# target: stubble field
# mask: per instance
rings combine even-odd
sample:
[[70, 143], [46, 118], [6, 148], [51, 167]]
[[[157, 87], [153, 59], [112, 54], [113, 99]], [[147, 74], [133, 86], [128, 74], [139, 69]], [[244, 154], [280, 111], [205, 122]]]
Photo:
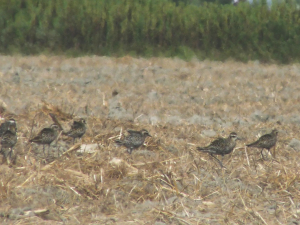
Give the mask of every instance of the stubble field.
[[[15, 118], [18, 126], [18, 142], [15, 148], [16, 163], [9, 163], [3, 158], [0, 168], [0, 224], [7, 224], [213, 224], [300, 224], [300, 192], [299, 164], [300, 144], [299, 137], [300, 65], [265, 65], [255, 61], [250, 63], [197, 61], [185, 62], [178, 59], [153, 58], [149, 59], [94, 57], [66, 58], [59, 56], [38, 56], [34, 57], [0, 56], [0, 114], [3, 119]], [[49, 153], [43, 154], [42, 147], [27, 142], [41, 129], [53, 123], [49, 113], [54, 113], [64, 129], [69, 129], [73, 120], [82, 117], [86, 119], [88, 128], [84, 137], [73, 145], [72, 140], [61, 136], [51, 145]], [[218, 136], [228, 136], [234, 130], [243, 140], [238, 142], [232, 154], [224, 157], [223, 163], [227, 169], [223, 169], [208, 155], [197, 151], [196, 146], [205, 146]], [[116, 146], [114, 140], [127, 135], [126, 129], [148, 129], [153, 138], [148, 138], [143, 146], [129, 155], [125, 148]], [[249, 143], [275, 128], [279, 130], [278, 141], [272, 156], [264, 152], [268, 160], [262, 160], [258, 149], [245, 148], [245, 144]]]

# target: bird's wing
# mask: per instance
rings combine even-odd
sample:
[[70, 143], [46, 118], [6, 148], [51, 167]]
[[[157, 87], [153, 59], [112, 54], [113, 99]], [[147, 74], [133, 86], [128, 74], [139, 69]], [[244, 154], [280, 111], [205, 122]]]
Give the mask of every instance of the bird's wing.
[[257, 140], [262, 143], [268, 142], [271, 138], [272, 140], [272, 135], [271, 134], [267, 134], [262, 136]]
[[74, 121], [71, 127], [71, 129], [77, 129], [83, 126], [82, 125], [80, 122], [76, 121]]
[[139, 131], [127, 129], [129, 130], [126, 131], [130, 134], [134, 134], [141, 133]]
[[260, 143], [264, 146], [266, 147], [264, 148], [269, 148], [275, 145], [276, 143], [276, 137], [271, 136], [273, 135], [268, 135], [268, 139], [267, 137], [260, 140]]
[[215, 140], [211, 142], [212, 143], [208, 146], [212, 147], [217, 146], [221, 147], [224, 146], [225, 142], [225, 139], [223, 138], [219, 138]]
[[41, 130], [39, 134], [39, 136], [45, 137], [43, 136], [48, 136], [48, 135], [53, 133], [53, 130], [50, 128], [45, 128]]
[[223, 145], [224, 140], [223, 138], [219, 138], [211, 142], [208, 146], [202, 147], [198, 147], [197, 149], [201, 151], [203, 151], [211, 149], [216, 149], [217, 147], [218, 146]]
[[46, 137], [53, 134], [53, 130], [50, 128], [45, 128], [41, 130], [36, 137], [32, 138], [30, 141], [38, 141], [42, 139], [44, 138], [42, 137]]
[[1, 144], [8, 142], [6, 141], [10, 139], [11, 133], [10, 131], [6, 131], [3, 135], [1, 140]]
[[7, 129], [7, 124], [6, 123], [2, 123], [0, 126], [0, 135], [4, 134], [4, 133]]
[[13, 137], [14, 139], [15, 134], [8, 130], [3, 134], [1, 141], [1, 144], [4, 144], [8, 142], [12, 141]]
[[247, 145], [247, 146], [252, 147], [250, 146], [254, 146], [258, 144], [262, 146], [267, 145], [269, 144], [270, 140], [271, 138], [272, 140], [272, 135], [270, 134], [266, 134], [262, 136], [261, 136], [258, 140], [252, 143]]
[[135, 135], [130, 135], [126, 137], [125, 136], [124, 142], [127, 146], [136, 147], [138, 147], [143, 144], [144, 141], [139, 132], [137, 136], [137, 132]]

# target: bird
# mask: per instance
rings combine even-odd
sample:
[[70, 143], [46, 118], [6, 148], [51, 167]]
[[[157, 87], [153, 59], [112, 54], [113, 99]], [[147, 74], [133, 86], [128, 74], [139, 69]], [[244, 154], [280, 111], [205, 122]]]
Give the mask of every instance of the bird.
[[213, 155], [221, 155], [223, 156], [232, 152], [236, 145], [236, 140], [240, 140], [236, 132], [231, 132], [229, 136], [226, 138], [218, 138], [211, 142], [208, 146], [204, 147], [197, 147], [197, 150], [208, 153], [214, 158], [217, 160], [221, 167], [224, 167], [221, 161]]
[[58, 136], [58, 132], [60, 129], [58, 125], [54, 124], [53, 124], [48, 128], [44, 128], [33, 138], [29, 140], [29, 142], [33, 142], [38, 144], [42, 144], [43, 146], [43, 152], [45, 156], [45, 145], [48, 145], [48, 154], [49, 156], [49, 151], [50, 145], [57, 137]]
[[76, 138], [81, 138], [85, 133], [87, 128], [86, 127], [86, 123], [85, 119], [81, 118], [80, 117], [79, 121], [74, 121], [72, 125], [70, 130], [66, 132], [63, 132], [62, 134], [73, 138], [73, 145], [75, 142]]
[[252, 143], [245, 145], [248, 147], [252, 147], [261, 148], [261, 154], [263, 159], [265, 160], [265, 157], [263, 155], [263, 149], [267, 149], [270, 153], [270, 149], [276, 145], [277, 140], [278, 130], [274, 129], [273, 129], [271, 133], [267, 134], [266, 134], [262, 136], [256, 141]]
[[1, 150], [0, 152], [4, 155], [3, 147], [4, 148], [10, 148], [10, 150], [8, 154], [11, 159], [13, 148], [17, 142], [17, 131], [15, 126], [8, 126], [8, 129], [2, 134], [1, 141]]
[[8, 120], [0, 125], [0, 138], [10, 127], [14, 127], [14, 129], [17, 133], [17, 128], [15, 119], [12, 118]]
[[128, 130], [126, 131], [130, 134], [123, 139], [125, 140], [115, 140], [115, 143], [121, 146], [123, 146], [122, 145], [126, 147], [129, 154], [131, 154], [133, 150], [139, 148], [144, 142], [147, 136], [152, 137], [146, 129], [143, 129], [139, 131], [132, 130]]

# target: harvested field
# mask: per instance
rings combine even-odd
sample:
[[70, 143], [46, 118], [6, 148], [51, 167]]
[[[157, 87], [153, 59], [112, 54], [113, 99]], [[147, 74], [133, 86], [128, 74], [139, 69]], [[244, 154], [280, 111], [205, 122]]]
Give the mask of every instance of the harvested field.
[[[15, 118], [18, 126], [18, 142], [14, 149], [15, 163], [6, 161], [4, 157], [0, 166], [0, 224], [153, 224], [157, 225], [172, 224], [300, 224], [300, 186], [299, 169], [300, 139], [299, 135], [300, 119], [300, 65], [267, 65], [254, 62], [249, 63], [196, 61], [186, 62], [176, 59], [153, 58], [149, 59], [94, 57], [66, 58], [59, 56], [38, 56], [34, 57], [0, 56], [0, 114], [3, 119]], [[87, 133], [74, 146], [71, 138], [61, 136], [51, 145], [49, 154], [43, 155], [42, 147], [27, 142], [41, 129], [53, 123], [49, 113], [54, 113], [64, 129], [69, 130], [73, 120], [82, 117], [87, 120]], [[222, 169], [209, 155], [196, 150], [196, 146], [205, 146], [218, 136], [227, 136], [234, 130], [243, 140], [238, 142], [233, 153], [224, 157], [223, 162], [227, 169]], [[113, 141], [126, 135], [126, 129], [147, 129], [153, 138], [146, 138], [145, 145], [129, 155], [124, 147], [117, 147]], [[264, 151], [268, 160], [262, 160], [259, 149], [244, 147], [260, 135], [270, 132], [274, 127], [279, 131], [276, 149], [272, 151], [273, 156]]]

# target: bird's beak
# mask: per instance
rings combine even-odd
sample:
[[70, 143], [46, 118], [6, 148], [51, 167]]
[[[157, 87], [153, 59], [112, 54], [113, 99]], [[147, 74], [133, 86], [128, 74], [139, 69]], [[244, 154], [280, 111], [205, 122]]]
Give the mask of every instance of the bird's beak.
[[148, 135], [149, 137], [153, 137], [149, 134]]
[[237, 139], [238, 140], [244, 140], [246, 139], [238, 136]]

